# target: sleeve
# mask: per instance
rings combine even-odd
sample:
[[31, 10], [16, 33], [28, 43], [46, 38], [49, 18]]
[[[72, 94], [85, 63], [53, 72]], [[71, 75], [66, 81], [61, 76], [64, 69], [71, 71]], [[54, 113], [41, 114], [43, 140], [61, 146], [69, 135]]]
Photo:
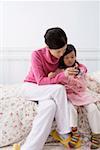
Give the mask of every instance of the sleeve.
[[61, 84], [66, 78], [64, 74], [64, 72], [62, 72], [58, 74], [53, 78], [49, 79], [51, 78], [47, 77], [43, 69], [42, 62], [38, 54], [37, 53], [33, 53], [32, 56], [31, 62], [32, 66], [31, 65], [32, 69], [31, 67], [32, 71], [32, 74], [33, 72], [36, 81], [38, 85], [54, 84]]
[[76, 93], [83, 92], [86, 88], [86, 86], [83, 81], [85, 81], [81, 79], [83, 78], [74, 78], [73, 76], [69, 76], [67, 84], [65, 84], [66, 89], [70, 89], [74, 92]]
[[79, 66], [81, 72], [83, 73], [87, 73], [87, 69], [85, 65], [81, 64]]

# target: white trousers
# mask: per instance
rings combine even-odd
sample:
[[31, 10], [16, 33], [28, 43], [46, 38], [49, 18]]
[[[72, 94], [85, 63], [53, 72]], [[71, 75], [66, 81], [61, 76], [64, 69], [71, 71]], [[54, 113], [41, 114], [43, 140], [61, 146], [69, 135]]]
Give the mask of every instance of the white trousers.
[[[92, 103], [84, 106], [87, 112], [87, 117], [89, 122], [89, 126], [90, 126], [92, 132], [98, 134], [100, 134], [100, 111], [96, 105], [95, 103]], [[70, 108], [69, 106], [70, 110], [70, 126], [73, 127], [77, 127], [78, 114], [76, 108], [75, 110], [75, 106], [73, 109], [73, 105], [70, 103], [69, 102]]]
[[32, 83], [28, 83], [24, 82], [21, 90], [19, 94], [19, 95], [26, 98], [28, 100], [38, 100], [39, 102], [38, 108], [38, 112], [33, 122], [32, 130], [31, 131], [27, 138], [23, 146], [22, 144], [21, 150], [42, 150], [48, 136], [51, 130], [53, 120], [55, 118], [57, 125], [57, 131], [61, 134], [65, 134], [70, 132], [71, 131], [70, 126], [70, 122], [69, 107], [67, 99], [66, 91], [64, 86], [59, 84], [45, 85], [38, 86], [38, 85]]

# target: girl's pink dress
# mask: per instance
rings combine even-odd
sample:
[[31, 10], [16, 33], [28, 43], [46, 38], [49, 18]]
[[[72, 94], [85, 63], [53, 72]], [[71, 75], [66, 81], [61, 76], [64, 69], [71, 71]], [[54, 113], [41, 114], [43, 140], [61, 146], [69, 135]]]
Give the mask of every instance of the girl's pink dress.
[[[78, 106], [85, 105], [99, 101], [100, 101], [100, 99], [95, 98], [91, 96], [91, 94], [88, 89], [86, 85], [86, 82], [85, 77], [87, 72], [87, 68], [82, 64], [79, 64], [80, 74], [76, 76], [72, 77], [74, 76], [67, 76], [67, 79], [63, 82], [65, 83], [63, 83], [66, 88], [66, 90], [68, 98], [72, 103], [74, 105]], [[59, 72], [62, 70], [57, 70], [57, 72]]]

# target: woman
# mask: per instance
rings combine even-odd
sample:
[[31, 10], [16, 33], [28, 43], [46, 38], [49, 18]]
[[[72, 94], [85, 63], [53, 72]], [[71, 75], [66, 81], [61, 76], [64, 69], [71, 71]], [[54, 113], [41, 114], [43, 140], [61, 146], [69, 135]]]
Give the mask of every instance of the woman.
[[68, 134], [70, 132], [69, 113], [66, 91], [63, 85], [61, 85], [62, 83], [66, 78], [66, 73], [67, 75], [66, 69], [63, 73], [59, 73], [56, 77], [51, 79], [48, 77], [48, 73], [51, 72], [55, 71], [58, 67], [60, 58], [64, 53], [66, 49], [67, 45], [67, 38], [65, 33], [61, 28], [55, 27], [57, 28], [51, 28], [47, 30], [44, 36], [46, 47], [33, 52], [32, 55], [30, 71], [24, 81], [25, 81], [22, 90], [22, 96], [26, 97], [29, 100], [38, 101], [38, 111], [37, 115], [34, 120], [33, 123], [32, 129], [26, 140], [26, 141], [23, 146], [22, 144], [21, 150], [42, 150], [46, 140], [51, 130], [52, 125], [54, 118], [55, 118], [57, 125], [57, 129], [56, 129], [60, 136], [62, 141], [60, 142], [67, 142], [70, 138]]

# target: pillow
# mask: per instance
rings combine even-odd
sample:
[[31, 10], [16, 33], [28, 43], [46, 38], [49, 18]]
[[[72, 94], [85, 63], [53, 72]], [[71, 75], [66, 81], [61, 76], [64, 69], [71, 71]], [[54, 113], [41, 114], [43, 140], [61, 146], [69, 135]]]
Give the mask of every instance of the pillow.
[[87, 75], [87, 76], [86, 80], [88, 88], [95, 92], [100, 94], [100, 71], [96, 72], [95, 72], [90, 75], [91, 74]]
[[98, 72], [94, 72], [92, 76], [96, 81], [100, 83], [100, 71], [96, 71]]

